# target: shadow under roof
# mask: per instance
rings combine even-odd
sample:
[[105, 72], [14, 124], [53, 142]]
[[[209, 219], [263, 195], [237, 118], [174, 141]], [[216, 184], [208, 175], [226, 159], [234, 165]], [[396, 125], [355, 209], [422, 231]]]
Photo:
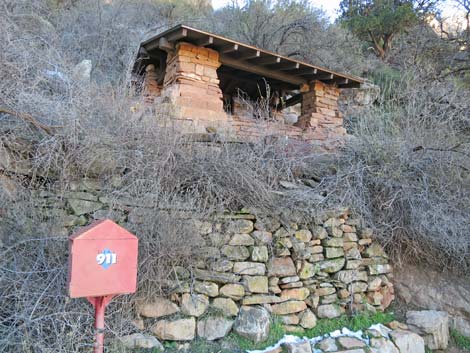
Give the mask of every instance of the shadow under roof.
[[173, 46], [179, 42], [188, 42], [196, 45], [213, 49], [219, 52], [222, 65], [238, 71], [243, 71], [259, 77], [263, 77], [285, 83], [290, 89], [295, 89], [311, 81], [316, 80], [331, 84], [335, 84], [341, 88], [355, 88], [360, 86], [364, 79], [347, 74], [341, 73], [284, 56], [246, 44], [227, 38], [180, 24], [148, 39], [141, 43], [138, 57], [134, 65], [133, 72], [137, 74], [141, 74], [145, 65], [166, 54], [165, 49], [161, 47], [163, 42]]

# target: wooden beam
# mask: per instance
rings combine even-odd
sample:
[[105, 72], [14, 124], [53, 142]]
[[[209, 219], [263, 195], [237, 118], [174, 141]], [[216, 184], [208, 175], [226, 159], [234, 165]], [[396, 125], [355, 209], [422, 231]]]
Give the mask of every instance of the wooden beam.
[[253, 60], [253, 63], [258, 65], [261, 64], [277, 64], [281, 62], [281, 57], [275, 56], [266, 56], [268, 57], [255, 58], [257, 59]]
[[238, 69], [244, 71], [250, 72], [268, 78], [276, 79], [277, 80], [290, 83], [294, 85], [301, 85], [308, 82], [307, 80], [280, 72], [276, 70], [271, 70], [267, 68], [244, 61], [235, 59], [231, 57], [225, 55], [221, 55], [220, 61], [224, 65]]
[[256, 58], [260, 57], [260, 51], [258, 50], [254, 52], [249, 52], [245, 54], [239, 55], [237, 58], [240, 60], [247, 60]]
[[158, 42], [158, 48], [164, 51], [169, 52], [173, 52], [175, 48], [173, 43], [170, 43], [165, 37], [161, 37]]
[[196, 41], [195, 44], [198, 46], [203, 47], [214, 44], [213, 43], [214, 39], [212, 36], [206, 36]]
[[298, 63], [295, 63], [291, 64], [287, 66], [278, 68], [278, 70], [285, 71], [298, 70], [300, 66], [300, 64]]
[[172, 33], [170, 33], [166, 36], [165, 37], [161, 37], [157, 40], [155, 40], [145, 45], [145, 49], [149, 51], [150, 51], [159, 47], [160, 39], [163, 38], [168, 42], [173, 42], [182, 38], [186, 37], [189, 31], [185, 28], [181, 28], [176, 31]]
[[221, 47], [218, 51], [220, 54], [229, 53], [229, 52], [238, 51], [239, 46], [237, 45], [239, 44], [233, 44], [223, 47]]

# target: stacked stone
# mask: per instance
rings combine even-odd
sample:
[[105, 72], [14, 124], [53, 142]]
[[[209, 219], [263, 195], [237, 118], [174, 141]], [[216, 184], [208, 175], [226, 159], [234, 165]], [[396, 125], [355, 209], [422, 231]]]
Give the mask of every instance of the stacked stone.
[[[193, 273], [195, 280], [189, 281], [189, 272], [174, 282], [179, 283], [170, 299], [157, 298], [154, 302], [143, 304], [139, 309], [140, 316], [159, 319], [151, 329], [160, 340], [190, 340], [197, 336], [211, 340], [224, 337], [232, 328], [240, 334], [251, 339], [259, 340], [267, 334], [258, 330], [246, 329], [247, 318], [255, 315], [249, 310], [262, 310], [255, 317], [265, 312], [278, 317], [288, 331], [308, 329], [316, 326], [317, 318], [333, 318], [345, 313], [348, 308], [356, 310], [384, 310], [393, 298], [393, 287], [389, 280], [391, 269], [386, 255], [381, 247], [371, 239], [372, 230], [361, 227], [358, 218], [349, 217], [347, 211], [320, 217], [307, 225], [292, 223], [283, 224], [275, 219], [259, 219], [248, 213], [228, 216], [215, 222], [198, 221], [196, 228], [200, 231], [198, 241], [206, 244], [202, 254], [204, 260], [199, 262]], [[176, 314], [178, 318], [170, 317]]]
[[167, 64], [164, 82], [163, 86], [162, 97], [169, 97], [172, 103], [177, 107], [182, 118], [191, 119], [197, 121], [201, 120], [210, 121], [227, 120], [227, 116], [223, 108], [222, 92], [219, 86], [219, 80], [217, 74], [217, 69], [221, 65], [218, 52], [208, 48], [198, 47], [189, 43], [181, 42], [176, 45], [174, 54], [169, 53], [167, 59]]
[[305, 128], [311, 127], [315, 129], [315, 139], [320, 140], [325, 140], [340, 137], [345, 135], [346, 131], [343, 127], [343, 118], [338, 107], [338, 102], [340, 91], [336, 86], [323, 83], [319, 81], [315, 81], [303, 88], [301, 110], [301, 114], [296, 125]]

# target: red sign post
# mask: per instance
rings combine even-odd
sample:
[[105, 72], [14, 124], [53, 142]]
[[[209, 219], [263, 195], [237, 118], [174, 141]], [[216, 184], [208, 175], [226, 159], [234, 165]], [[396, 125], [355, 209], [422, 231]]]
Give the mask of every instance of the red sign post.
[[132, 234], [112, 221], [107, 219], [95, 222], [70, 236], [69, 274], [68, 287], [70, 297], [75, 298], [85, 297], [95, 307], [95, 319], [96, 339], [94, 353], [103, 353], [104, 344], [104, 318], [105, 308], [115, 295], [132, 293], [136, 292], [137, 271], [138, 239]]

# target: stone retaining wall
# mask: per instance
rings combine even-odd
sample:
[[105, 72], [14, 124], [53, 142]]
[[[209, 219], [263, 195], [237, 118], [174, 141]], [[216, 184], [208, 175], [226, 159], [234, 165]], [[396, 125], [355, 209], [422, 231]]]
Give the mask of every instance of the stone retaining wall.
[[[382, 247], [374, 240], [371, 228], [364, 227], [360, 219], [354, 217], [346, 210], [319, 212], [308, 221], [286, 220], [271, 216], [261, 216], [243, 211], [235, 214], [214, 215], [210, 220], [194, 219], [189, 211], [181, 222], [189, 222], [194, 230], [194, 243], [198, 245], [199, 258], [192, 267], [175, 269], [178, 275], [169, 286], [172, 290], [167, 297], [157, 297], [136, 307], [137, 326], [143, 330], [150, 330], [160, 340], [185, 341], [200, 337], [211, 340], [223, 337], [233, 330], [241, 335], [256, 341], [266, 339], [272, 316], [276, 316], [288, 331], [314, 328], [318, 319], [338, 317], [343, 314], [365, 310], [384, 310], [394, 298], [394, 290], [391, 282], [392, 268]], [[46, 208], [50, 213], [63, 215], [63, 234], [69, 234], [77, 226], [85, 225], [94, 219], [109, 217], [126, 227], [133, 223], [140, 223], [139, 212], [147, 206], [144, 200], [132, 200], [124, 198], [110, 198], [100, 192], [99, 184], [91, 179], [72, 184], [72, 190], [59, 197], [49, 192], [37, 192], [38, 204]], [[260, 321], [252, 317], [268, 319]]]

